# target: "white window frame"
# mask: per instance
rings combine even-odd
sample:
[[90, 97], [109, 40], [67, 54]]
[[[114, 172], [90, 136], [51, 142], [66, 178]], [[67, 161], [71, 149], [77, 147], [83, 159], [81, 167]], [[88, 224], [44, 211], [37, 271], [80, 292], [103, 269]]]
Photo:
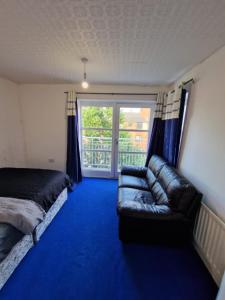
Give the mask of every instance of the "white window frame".
[[[79, 137], [80, 153], [82, 169], [83, 176], [88, 177], [116, 178], [118, 177], [119, 173], [117, 169], [118, 163], [118, 137], [120, 129], [119, 128], [119, 111], [120, 107], [124, 107], [151, 108], [151, 113], [149, 123], [149, 130], [127, 129], [123, 129], [123, 131], [134, 132], [148, 132], [148, 141], [149, 141], [153, 123], [155, 107], [157, 102], [154, 100], [136, 100], [114, 99], [80, 99], [80, 97], [77, 101], [78, 107], [78, 116], [79, 124], [78, 122], [79, 130]], [[87, 169], [83, 168], [82, 155], [82, 138], [81, 133], [84, 129], [88, 130], [88, 128], [82, 128], [82, 124], [81, 107], [84, 106], [96, 106], [112, 107], [113, 111], [112, 132], [112, 151], [111, 168], [111, 172], [97, 169]], [[98, 130], [110, 130], [108, 129], [100, 128], [96, 128]], [[89, 128], [93, 130], [94, 128]]]

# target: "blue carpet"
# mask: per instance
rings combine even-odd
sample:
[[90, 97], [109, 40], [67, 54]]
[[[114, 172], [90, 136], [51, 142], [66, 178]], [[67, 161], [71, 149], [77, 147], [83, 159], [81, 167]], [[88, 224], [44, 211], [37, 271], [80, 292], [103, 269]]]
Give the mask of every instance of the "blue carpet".
[[186, 247], [180, 248], [151, 245], [147, 246], [141, 245], [123, 245], [118, 239], [118, 221], [116, 213], [117, 187], [117, 180], [95, 179], [85, 179], [69, 197], [67, 202], [55, 218], [42, 237], [39, 243], [31, 250], [11, 277], [0, 293], [0, 299], [7, 300], [37, 300], [65, 299], [88, 300], [118, 300], [122, 299], [137, 300], [145, 299], [160, 300], [174, 300], [179, 299], [186, 300], [211, 300], [215, 299], [217, 288], [203, 264], [193, 249]]

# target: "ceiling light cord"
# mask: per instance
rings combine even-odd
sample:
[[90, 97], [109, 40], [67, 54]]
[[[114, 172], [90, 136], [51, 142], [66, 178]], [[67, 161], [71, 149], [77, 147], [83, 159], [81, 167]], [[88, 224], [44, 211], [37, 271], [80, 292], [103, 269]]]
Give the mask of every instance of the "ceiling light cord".
[[84, 80], [88, 79], [87, 78], [86, 71], [86, 62], [84, 62]]
[[89, 83], [87, 81], [86, 65], [86, 64], [88, 61], [88, 59], [84, 57], [85, 58], [81, 58], [81, 62], [83, 63], [83, 80], [81, 84], [82, 88], [88, 89], [87, 88], [89, 87]]

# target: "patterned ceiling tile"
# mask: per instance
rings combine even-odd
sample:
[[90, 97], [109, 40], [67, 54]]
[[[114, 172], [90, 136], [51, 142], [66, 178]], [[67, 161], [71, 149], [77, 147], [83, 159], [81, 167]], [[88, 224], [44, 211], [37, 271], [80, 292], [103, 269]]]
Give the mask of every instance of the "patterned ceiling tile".
[[1, 45], [0, 58], [0, 75], [18, 82], [50, 82], [73, 82], [80, 81], [82, 74], [82, 65], [79, 59], [83, 56], [87, 56], [89, 60], [87, 67], [88, 77], [91, 82], [110, 83], [138, 83], [142, 84], [169, 83], [184, 71], [205, 58], [225, 44], [225, 0], [207, 0], [201, 1], [189, 0], [49, 0], [2, 0], [0, 12], [0, 41]]
[[105, 25], [106, 27], [104, 20], [93, 20], [92, 24], [93, 22], [93, 27], [98, 30], [105, 30]]
[[104, 11], [102, 6], [98, 5], [92, 6], [94, 5], [90, 6], [89, 11], [91, 17], [99, 17], [103, 16]]
[[77, 23], [80, 31], [85, 30], [90, 30], [92, 28], [91, 23], [89, 20], [83, 19], [80, 20], [78, 19]]
[[119, 17], [121, 14], [121, 7], [118, 5], [107, 5], [105, 8], [105, 10], [106, 14], [110, 17]]
[[73, 16], [75, 17], [79, 17], [77, 18], [81, 17], [81, 18], [89, 16], [88, 15], [88, 13], [86, 8], [81, 6], [76, 6], [74, 7], [73, 8]]

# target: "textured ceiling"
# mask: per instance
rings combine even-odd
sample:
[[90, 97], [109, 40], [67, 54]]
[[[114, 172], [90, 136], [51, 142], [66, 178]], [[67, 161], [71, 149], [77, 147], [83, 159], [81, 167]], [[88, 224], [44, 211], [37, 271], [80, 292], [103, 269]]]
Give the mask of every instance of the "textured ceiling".
[[82, 72], [81, 57], [86, 56], [89, 60], [87, 67], [88, 79], [92, 83], [147, 84], [163, 84], [171, 82], [187, 70], [225, 44], [225, 0], [84, 0], [0, 0], [0, 75], [20, 83], [54, 83], [77, 82], [81, 80]]

